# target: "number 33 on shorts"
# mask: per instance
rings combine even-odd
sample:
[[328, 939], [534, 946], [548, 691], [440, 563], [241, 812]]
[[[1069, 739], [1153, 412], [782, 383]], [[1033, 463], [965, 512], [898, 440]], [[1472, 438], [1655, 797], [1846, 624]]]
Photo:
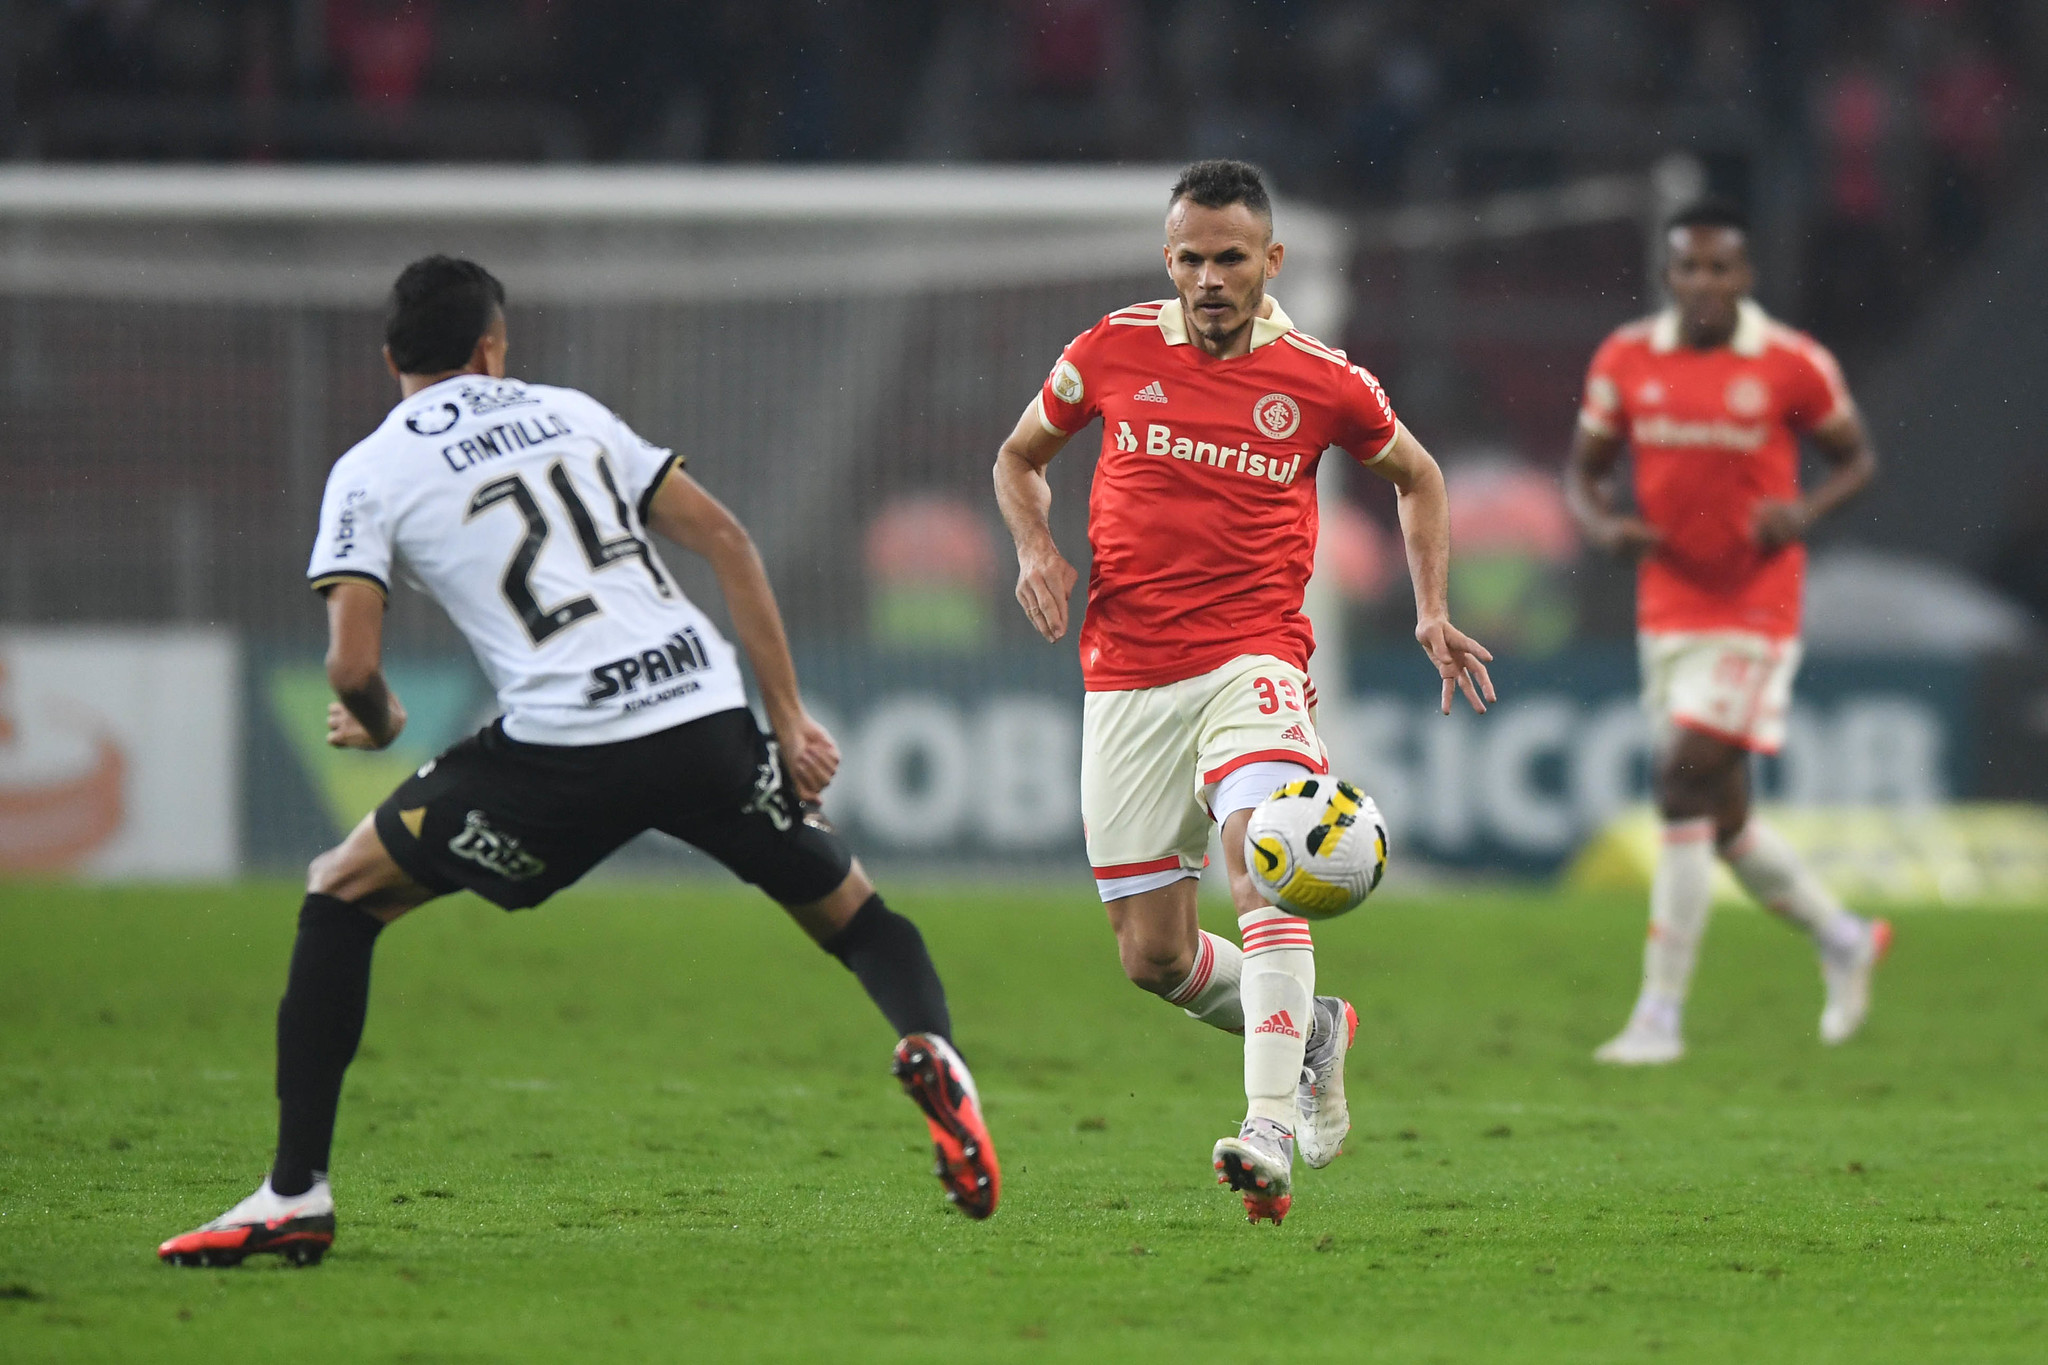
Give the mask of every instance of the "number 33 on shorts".
[[1284, 677], [1276, 679], [1261, 676], [1255, 679], [1252, 685], [1259, 700], [1259, 712], [1264, 715], [1272, 715], [1283, 709], [1300, 712], [1305, 710], [1300, 690], [1292, 679]]

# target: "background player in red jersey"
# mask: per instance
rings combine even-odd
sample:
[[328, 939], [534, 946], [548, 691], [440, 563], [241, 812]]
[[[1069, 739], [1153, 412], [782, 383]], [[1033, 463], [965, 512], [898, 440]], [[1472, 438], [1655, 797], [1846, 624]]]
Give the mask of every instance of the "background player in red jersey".
[[[1819, 1035], [1831, 1045], [1853, 1036], [1867, 1014], [1871, 973], [1889, 942], [1889, 925], [1848, 914], [1779, 835], [1751, 814], [1748, 755], [1779, 750], [1797, 666], [1806, 531], [1871, 481], [1876, 459], [1834, 358], [1810, 337], [1772, 321], [1748, 296], [1754, 284], [1743, 217], [1732, 206], [1709, 202], [1677, 216], [1669, 226], [1666, 275], [1672, 307], [1614, 332], [1592, 359], [1566, 480], [1572, 507], [1589, 541], [1638, 563], [1638, 618], [1645, 704], [1661, 727], [1655, 792], [1663, 822], [1640, 997], [1623, 1032], [1595, 1052], [1600, 1061], [1658, 1065], [1683, 1056], [1682, 1009], [1709, 905], [1715, 851], [1756, 899], [1812, 934], [1827, 991]], [[1616, 510], [1607, 485], [1625, 444], [1634, 449], [1635, 515]], [[1798, 468], [1800, 435], [1809, 438], [1831, 468], [1819, 486], [1802, 495]]]
[[[1306, 668], [1315, 643], [1301, 605], [1317, 538], [1315, 471], [1324, 449], [1336, 444], [1396, 486], [1418, 609], [1417, 638], [1440, 673], [1444, 711], [1460, 688], [1476, 710], [1494, 698], [1482, 649], [1447, 620], [1448, 512], [1442, 472], [1397, 419], [1378, 381], [1339, 352], [1296, 330], [1264, 287], [1283, 265], [1267, 194], [1255, 167], [1216, 160], [1188, 167], [1170, 193], [1165, 260], [1178, 297], [1119, 309], [1072, 342], [1000, 451], [994, 471], [998, 500], [1019, 549], [1018, 602], [1048, 642], [1064, 636], [1075, 574], [1049, 532], [1047, 466], [1072, 436], [1099, 415], [1105, 429], [1090, 500], [1091, 575], [1080, 643], [1085, 685], [1081, 795], [1088, 852], [1129, 979], [1220, 1029], [1245, 1035], [1246, 1120], [1212, 1155], [1220, 1179], [1242, 1192], [1251, 1220], [1283, 1218], [1290, 1203], [1294, 1143], [1313, 1167], [1334, 1159], [1348, 1127], [1342, 1066], [1357, 1020], [1347, 1001], [1316, 995], [1309, 925], [1264, 901], [1245, 871], [1242, 839], [1251, 808], [1281, 784], [1328, 770]], [[1218, 821], [1244, 948], [1198, 929], [1195, 893], [1212, 823]]]

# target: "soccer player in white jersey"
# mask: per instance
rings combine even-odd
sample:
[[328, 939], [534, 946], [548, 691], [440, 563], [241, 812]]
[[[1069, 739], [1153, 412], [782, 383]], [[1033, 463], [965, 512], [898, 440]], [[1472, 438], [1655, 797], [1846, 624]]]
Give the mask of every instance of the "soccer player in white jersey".
[[[1357, 1025], [1354, 1009], [1338, 996], [1317, 996], [1310, 925], [1266, 902], [1247, 875], [1242, 844], [1251, 809], [1280, 785], [1328, 770], [1307, 669], [1315, 643], [1302, 607], [1317, 535], [1316, 464], [1333, 445], [1396, 486], [1418, 610], [1416, 637], [1440, 675], [1443, 711], [1460, 688], [1476, 710], [1494, 695], [1484, 664], [1491, 656], [1447, 619], [1448, 505], [1439, 466], [1399, 421], [1375, 377], [1294, 326], [1264, 287], [1283, 265], [1267, 193], [1256, 169], [1239, 161], [1190, 165], [1170, 192], [1164, 257], [1177, 297], [1120, 309], [1071, 342], [997, 456], [996, 494], [1019, 551], [1018, 601], [1047, 642], [1063, 636], [1076, 573], [1052, 541], [1046, 467], [1076, 433], [1099, 415], [1104, 433], [1090, 503], [1091, 574], [1079, 645], [1084, 676], [1082, 803], [1088, 853], [1129, 980], [1218, 1029], [1244, 1035], [1245, 1121], [1210, 1154], [1219, 1179], [1242, 1194], [1250, 1221], [1281, 1221], [1291, 1204], [1293, 1149], [1318, 1168], [1336, 1157], [1349, 1126], [1342, 1065]], [[1199, 930], [1195, 892], [1213, 822], [1218, 825], [1244, 946]]]
[[[329, 613], [329, 744], [380, 750], [402, 731], [406, 713], [381, 674], [381, 628], [395, 556], [462, 630], [498, 693], [504, 715], [421, 768], [335, 848], [313, 861], [277, 1025], [279, 1137], [272, 1170], [259, 1189], [221, 1217], [158, 1248], [173, 1264], [232, 1264], [257, 1251], [315, 1263], [334, 1239], [328, 1158], [341, 1082], [362, 1033], [374, 942], [387, 924], [436, 896], [468, 888], [508, 910], [535, 907], [643, 830], [655, 828], [699, 847], [763, 890], [855, 974], [899, 1036], [893, 1070], [927, 1117], [947, 1197], [977, 1219], [994, 1212], [1001, 1177], [970, 1074], [953, 1048], [944, 992], [915, 925], [888, 909], [839, 837], [806, 809], [840, 761], [831, 737], [804, 710], [772, 590], [745, 528], [683, 470], [681, 457], [645, 441], [585, 393], [507, 379], [503, 287], [478, 264], [435, 256], [411, 264], [394, 285], [384, 355], [403, 397], [381, 426], [333, 467], [309, 574]], [[653, 529], [705, 557], [716, 572], [774, 733], [764, 737], [749, 711], [735, 651], [679, 589], [646, 533]]]

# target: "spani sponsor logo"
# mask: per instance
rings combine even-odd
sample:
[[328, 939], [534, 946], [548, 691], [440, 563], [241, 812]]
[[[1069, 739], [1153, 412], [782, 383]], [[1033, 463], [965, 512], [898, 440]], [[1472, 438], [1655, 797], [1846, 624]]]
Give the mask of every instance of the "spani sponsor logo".
[[674, 633], [658, 646], [598, 665], [591, 670], [592, 681], [585, 694], [587, 704], [594, 705], [618, 696], [704, 670], [710, 666], [702, 643], [694, 629], [686, 628]]

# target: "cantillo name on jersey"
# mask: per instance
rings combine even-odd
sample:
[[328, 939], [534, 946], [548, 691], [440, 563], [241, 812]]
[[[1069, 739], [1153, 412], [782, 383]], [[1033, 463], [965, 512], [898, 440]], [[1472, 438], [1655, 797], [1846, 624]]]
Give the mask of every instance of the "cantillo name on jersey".
[[413, 579], [445, 609], [469, 642], [505, 709], [507, 735], [528, 742], [582, 746], [634, 737], [746, 704], [734, 650], [677, 587], [645, 533], [648, 503], [678, 457], [643, 440], [603, 405], [575, 390], [458, 375], [400, 402], [379, 429], [340, 459], [330, 476], [309, 574], [316, 588], [352, 579], [386, 592], [394, 557], [403, 554]]
[[482, 461], [501, 457], [510, 451], [525, 449], [571, 433], [565, 421], [558, 416], [552, 414], [529, 419], [517, 419], [482, 430], [443, 447], [440, 454], [453, 472], [461, 473]]

